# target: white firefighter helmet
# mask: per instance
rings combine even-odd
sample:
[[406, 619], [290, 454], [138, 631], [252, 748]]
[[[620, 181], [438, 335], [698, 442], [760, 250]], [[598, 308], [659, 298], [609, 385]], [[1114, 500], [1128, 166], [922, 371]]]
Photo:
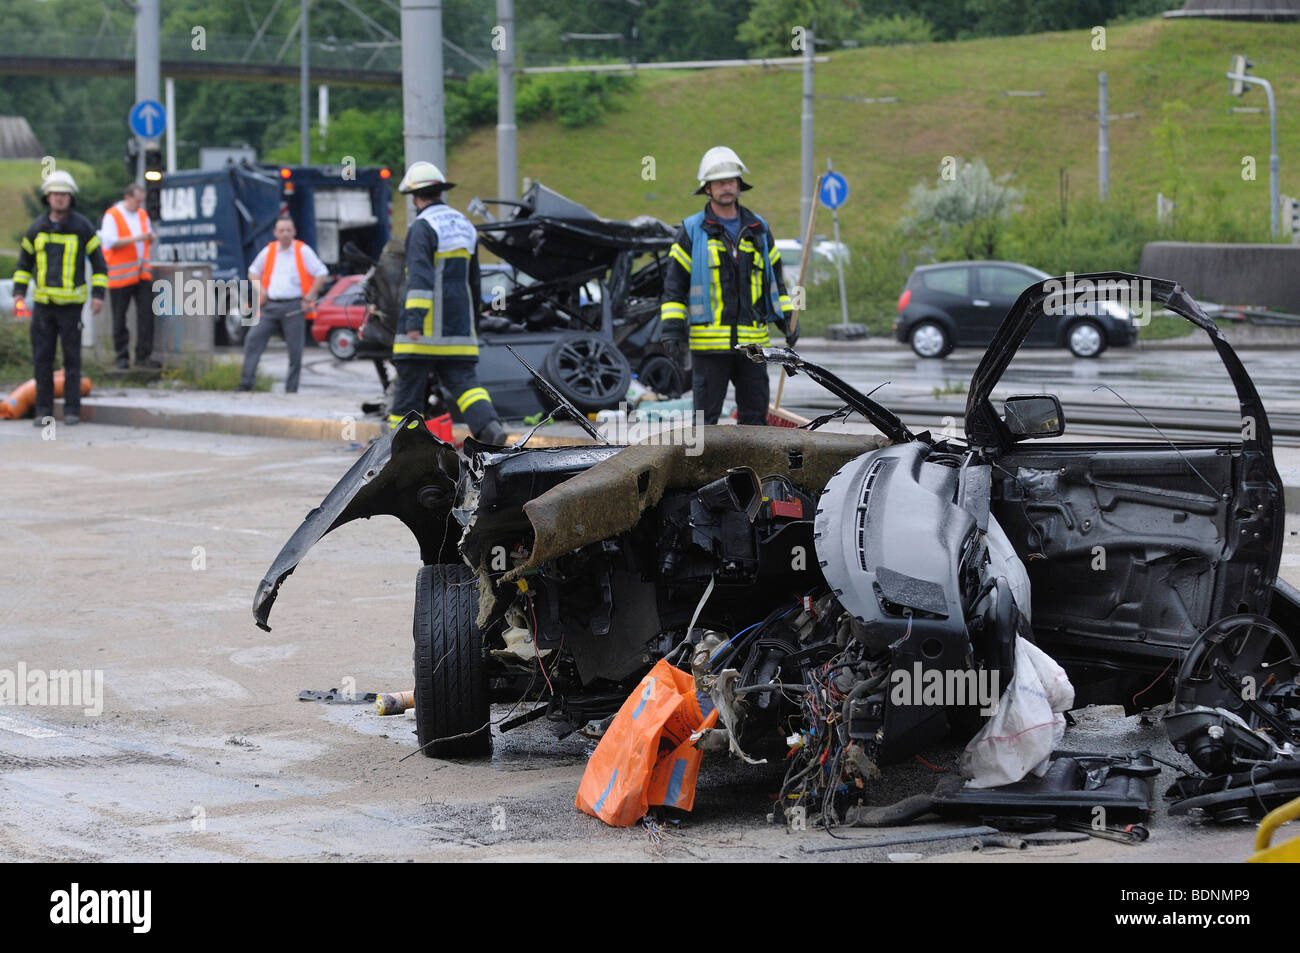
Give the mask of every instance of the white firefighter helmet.
[[78, 188], [71, 174], [62, 170], [56, 170], [44, 179], [41, 188], [42, 195], [48, 195], [52, 193], [66, 193], [72, 195], [77, 194]]
[[436, 186], [445, 190], [454, 187], [455, 183], [447, 181], [442, 171], [432, 163], [425, 161], [418, 161], [410, 165], [398, 186], [399, 193], [410, 193]]
[[698, 172], [699, 187], [694, 194], [705, 194], [706, 186], [708, 182], [724, 179], [735, 178], [739, 180], [739, 187], [742, 192], [751, 188], [740, 176], [750, 172], [732, 148], [724, 146], [715, 146], [707, 151], [701, 159]]

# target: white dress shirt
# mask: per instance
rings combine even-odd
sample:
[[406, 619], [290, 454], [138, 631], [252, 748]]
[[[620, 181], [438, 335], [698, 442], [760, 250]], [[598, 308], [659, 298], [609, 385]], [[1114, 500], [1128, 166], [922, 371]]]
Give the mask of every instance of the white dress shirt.
[[[311, 288], [302, 289], [297, 267], [295, 254], [292, 245], [289, 249], [277, 248], [276, 258], [267, 291], [269, 299], [302, 299]], [[328, 274], [328, 269], [309, 245], [304, 244], [302, 248], [303, 263], [309, 274], [316, 277]], [[270, 246], [262, 250], [249, 268], [249, 274], [252, 279], [260, 283]]]

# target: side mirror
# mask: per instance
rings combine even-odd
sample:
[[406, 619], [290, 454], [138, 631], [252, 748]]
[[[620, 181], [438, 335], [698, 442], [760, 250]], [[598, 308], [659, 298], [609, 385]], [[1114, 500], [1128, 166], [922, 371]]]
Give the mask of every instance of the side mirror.
[[1065, 424], [1062, 406], [1055, 395], [1036, 395], [1032, 396], [1014, 396], [1007, 398], [1003, 405], [1003, 420], [1014, 438], [1023, 439], [1059, 436], [1065, 432]]

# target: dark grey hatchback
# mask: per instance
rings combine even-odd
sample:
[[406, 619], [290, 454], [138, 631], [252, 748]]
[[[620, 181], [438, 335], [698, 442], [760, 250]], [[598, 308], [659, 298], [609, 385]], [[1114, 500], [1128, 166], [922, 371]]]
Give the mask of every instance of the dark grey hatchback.
[[[898, 342], [910, 344], [917, 355], [924, 358], [944, 358], [957, 346], [987, 347], [1010, 308], [1027, 287], [1051, 279], [1048, 274], [1025, 264], [1000, 261], [961, 261], [915, 267], [899, 299], [894, 331]], [[1108, 346], [1130, 346], [1137, 338], [1137, 322], [1127, 304], [1103, 296], [1065, 309], [1055, 319], [1039, 322], [1024, 343], [1024, 347], [1066, 347], [1077, 358], [1097, 358]]]

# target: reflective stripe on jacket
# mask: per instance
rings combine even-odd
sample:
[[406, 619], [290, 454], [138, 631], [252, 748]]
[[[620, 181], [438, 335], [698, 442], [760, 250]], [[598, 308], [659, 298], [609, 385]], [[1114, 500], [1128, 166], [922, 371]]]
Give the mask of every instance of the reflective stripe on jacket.
[[36, 303], [60, 305], [85, 303], [87, 297], [87, 287], [84, 278], [86, 260], [90, 261], [92, 272], [90, 284], [92, 297], [103, 299], [107, 289], [106, 265], [99, 237], [90, 221], [75, 211], [69, 211], [66, 218], [56, 223], [45, 213], [33, 223], [21, 240], [17, 266], [13, 276], [15, 301], [23, 298], [29, 284], [34, 284], [33, 298]]
[[705, 211], [686, 218], [670, 251], [660, 315], [662, 321], [688, 320], [690, 346], [693, 351], [719, 351], [746, 344], [768, 345], [767, 321], [787, 326], [791, 304], [784, 285], [779, 255], [770, 231], [763, 219], [743, 207], [737, 207], [742, 219], [734, 249], [723, 225], [710, 217], [707, 205]]
[[[475, 329], [479, 282], [476, 254], [477, 234], [468, 219], [458, 211], [440, 202], [424, 208], [411, 226], [406, 239], [406, 280], [403, 309], [399, 318], [393, 346], [393, 359], [428, 358], [450, 358], [464, 360], [478, 360], [478, 347]], [[419, 331], [419, 336], [413, 340], [406, 332]]]
[[[137, 254], [136, 241], [114, 248], [105, 246], [104, 251], [107, 267], [108, 288], [119, 288], [151, 279], [149, 264], [150, 242], [144, 241], [144, 258]], [[129, 225], [122, 208], [115, 204], [108, 209], [105, 217], [111, 217], [115, 224], [119, 239], [132, 236]], [[139, 235], [146, 235], [149, 231], [149, 223], [146, 211], [141, 206], [138, 210]]]

